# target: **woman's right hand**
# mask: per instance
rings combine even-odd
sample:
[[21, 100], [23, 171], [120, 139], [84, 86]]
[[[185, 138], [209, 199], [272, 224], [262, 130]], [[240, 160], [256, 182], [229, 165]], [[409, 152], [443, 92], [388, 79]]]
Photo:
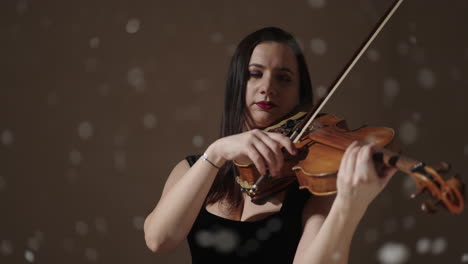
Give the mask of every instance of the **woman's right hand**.
[[223, 160], [234, 160], [239, 163], [246, 164], [254, 164], [262, 176], [266, 174], [268, 169], [271, 176], [275, 177], [278, 176], [283, 165], [284, 158], [281, 149], [284, 146], [291, 155], [295, 155], [297, 153], [297, 149], [289, 138], [279, 133], [272, 132], [268, 132], [258, 129], [254, 129], [246, 132], [222, 138], [216, 141], [217, 147], [217, 153]]

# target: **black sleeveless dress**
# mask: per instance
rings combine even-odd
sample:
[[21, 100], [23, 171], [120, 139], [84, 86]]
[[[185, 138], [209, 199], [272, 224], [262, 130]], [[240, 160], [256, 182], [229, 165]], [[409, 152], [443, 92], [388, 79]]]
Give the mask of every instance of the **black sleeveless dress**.
[[[306, 202], [311, 194], [306, 190], [299, 190], [297, 182], [288, 187], [282, 207], [280, 211], [261, 220], [252, 222], [244, 222], [231, 220], [214, 215], [208, 212], [203, 205], [187, 237], [191, 253], [193, 264], [208, 263], [221, 263], [225, 264], [230, 263], [243, 264], [256, 263], [293, 263], [294, 256], [300, 239], [302, 234], [302, 210]], [[200, 155], [187, 156], [186, 159], [191, 166], [196, 162]]]

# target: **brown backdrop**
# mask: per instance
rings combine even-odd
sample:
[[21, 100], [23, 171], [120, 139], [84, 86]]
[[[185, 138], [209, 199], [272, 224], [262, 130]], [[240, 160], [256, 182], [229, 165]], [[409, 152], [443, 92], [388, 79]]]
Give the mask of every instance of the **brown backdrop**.
[[[0, 11], [1, 42], [0, 145], [0, 263], [189, 263], [189, 253], [186, 244], [166, 255], [153, 255], [145, 246], [142, 228], [144, 217], [155, 207], [170, 169], [187, 155], [202, 152], [217, 136], [223, 100], [224, 81], [229, 59], [235, 46], [243, 36], [261, 27], [273, 25], [289, 30], [300, 40], [308, 62], [316, 96], [329, 86], [391, 2], [380, 0], [336, 1], [327, 0], [269, 1], [35, 1], [2, 1]], [[468, 76], [467, 1], [407, 0], [402, 6], [346, 80], [324, 110], [345, 117], [353, 128], [365, 124], [387, 126], [397, 129], [404, 153], [430, 163], [443, 159], [450, 161], [466, 182], [468, 154], [467, 98]], [[455, 217], [443, 211], [431, 217], [419, 212], [417, 203], [407, 199], [414, 187], [409, 177], [398, 173], [388, 187], [373, 203], [358, 229], [353, 240], [350, 263], [453, 263], [468, 262], [467, 213]]]

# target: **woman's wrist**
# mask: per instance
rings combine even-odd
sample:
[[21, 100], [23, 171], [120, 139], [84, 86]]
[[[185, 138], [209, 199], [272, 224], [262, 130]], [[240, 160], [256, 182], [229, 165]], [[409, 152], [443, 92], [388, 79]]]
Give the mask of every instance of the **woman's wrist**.
[[217, 140], [211, 144], [206, 150], [202, 158], [204, 159], [212, 165], [219, 168], [224, 165], [226, 161], [220, 154], [218, 150], [220, 149], [220, 142], [221, 141]]
[[346, 217], [350, 217], [360, 219], [362, 218], [367, 210], [367, 206], [357, 205], [352, 203], [352, 202], [344, 200], [343, 198], [338, 195], [335, 200], [334, 205], [340, 214]]

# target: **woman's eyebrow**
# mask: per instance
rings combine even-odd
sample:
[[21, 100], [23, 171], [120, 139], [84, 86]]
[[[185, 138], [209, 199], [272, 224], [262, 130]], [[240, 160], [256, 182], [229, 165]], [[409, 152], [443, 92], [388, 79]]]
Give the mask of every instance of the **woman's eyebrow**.
[[[292, 74], [293, 75], [294, 75], [292, 71], [289, 68], [285, 67], [277, 67], [273, 69], [275, 70], [282, 71], [286, 71]], [[249, 66], [253, 66], [261, 68], [265, 68], [266, 67], [260, 64], [254, 63], [250, 64], [249, 65]]]

